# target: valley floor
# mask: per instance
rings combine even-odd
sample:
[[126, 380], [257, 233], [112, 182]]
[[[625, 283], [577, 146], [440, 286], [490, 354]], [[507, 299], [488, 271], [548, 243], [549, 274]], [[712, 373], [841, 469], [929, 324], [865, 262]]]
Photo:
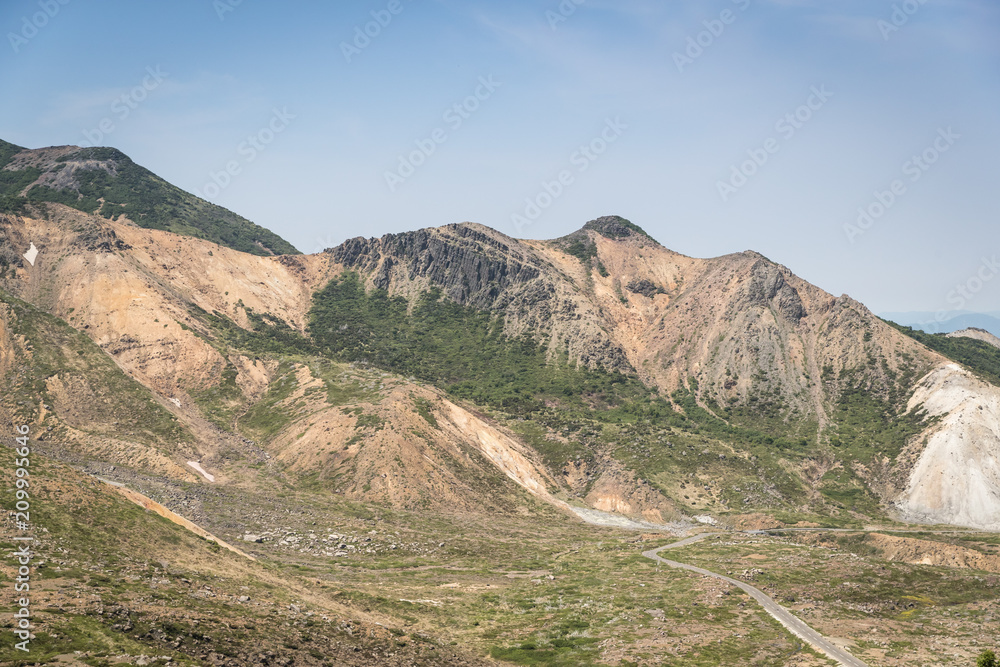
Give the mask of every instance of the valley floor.
[[[722, 581], [659, 566], [641, 553], [677, 541], [675, 535], [590, 526], [556, 510], [533, 504], [523, 517], [398, 511], [289, 489], [268, 494], [200, 484], [173, 486], [156, 479], [131, 480], [140, 490], [258, 558], [257, 564], [222, 549], [124, 500], [110, 487], [59, 464], [43, 462], [35, 472], [40, 486], [37, 552], [39, 589], [33, 593], [37, 641], [30, 662], [14, 651], [9, 616], [0, 627], [0, 664], [57, 664], [55, 656], [66, 655], [69, 664], [108, 665], [161, 655], [160, 665], [520, 664], [525, 665], [833, 665], [783, 628], [744, 592]], [[995, 611], [1000, 575], [985, 569], [916, 564], [889, 559], [921, 560], [920, 545], [939, 545], [941, 550], [982, 555], [975, 565], [989, 568], [1000, 547], [1000, 536], [980, 533], [877, 535], [851, 532], [751, 534], [714, 530], [708, 538], [670, 550], [670, 558], [753, 584], [840, 647], [872, 666], [974, 664], [976, 655], [1000, 635], [1000, 616]], [[14, 572], [8, 558], [0, 570], [4, 586], [10, 586]], [[910, 540], [888, 553], [881, 537]]]

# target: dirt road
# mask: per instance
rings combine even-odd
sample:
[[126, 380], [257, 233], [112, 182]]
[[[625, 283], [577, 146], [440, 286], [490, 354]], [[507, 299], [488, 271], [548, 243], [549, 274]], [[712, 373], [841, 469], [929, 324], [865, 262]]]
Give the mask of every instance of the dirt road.
[[662, 558], [658, 552], [668, 549], [681, 547], [698, 541], [711, 535], [711, 533], [703, 533], [659, 548], [643, 552], [643, 556], [665, 564], [672, 568], [684, 569], [705, 576], [713, 577], [722, 580], [743, 590], [757, 601], [765, 610], [788, 630], [818, 651], [848, 667], [867, 667], [867, 664], [835, 645], [760, 590], [744, 582], [694, 566]]

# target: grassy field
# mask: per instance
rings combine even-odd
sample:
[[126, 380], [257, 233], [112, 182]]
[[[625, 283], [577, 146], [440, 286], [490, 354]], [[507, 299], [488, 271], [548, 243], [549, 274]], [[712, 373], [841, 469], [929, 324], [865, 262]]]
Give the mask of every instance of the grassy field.
[[[335, 496], [291, 490], [265, 494], [230, 487], [184, 486], [184, 496], [215, 534], [257, 555], [258, 564], [245, 560], [123, 500], [107, 486], [40, 457], [33, 464], [33, 521], [40, 529], [33, 598], [37, 621], [34, 662], [81, 650], [87, 664], [106, 665], [117, 655], [169, 656], [176, 665], [205, 664], [210, 652], [235, 665], [260, 651], [293, 652], [299, 664], [374, 664], [389, 654], [426, 664], [473, 664], [476, 659], [523, 665], [828, 665], [781, 628], [746, 595], [723, 582], [657, 566], [640, 552], [676, 540], [667, 534], [642, 534], [585, 525], [547, 505], [531, 507], [531, 515], [433, 514], [351, 502]], [[842, 642], [872, 665], [960, 664], [987, 647], [1000, 630], [994, 606], [1000, 589], [1000, 576], [991, 573], [883, 561], [859, 533], [790, 536], [723, 534], [670, 552], [669, 557], [753, 582], [825, 635]], [[10, 618], [0, 621], [0, 664], [27, 664], [13, 650]], [[1000, 541], [996, 536], [968, 533], [940, 538], [990, 552]], [[0, 584], [9, 586], [15, 571], [8, 560], [0, 564]], [[340, 662], [344, 650], [376, 662]], [[240, 541], [245, 532], [267, 536], [260, 544]], [[11, 470], [4, 468], [4, 488], [11, 487]], [[5, 536], [0, 547], [10, 551], [15, 545]], [[921, 540], [932, 534], [913, 530]]]
[[[398, 622], [393, 615], [364, 613], [361, 606], [312, 580], [304, 569], [265, 561], [253, 563], [127, 501], [106, 484], [82, 476], [69, 468], [34, 454], [31, 461], [31, 512], [33, 557], [30, 584], [33, 637], [27, 654], [15, 649], [13, 614], [0, 618], [0, 664], [10, 667], [58, 663], [61, 655], [87, 665], [135, 664], [141, 655], [158, 665], [243, 665], [288, 658], [295, 665], [478, 664], [475, 655], [428, 637], [411, 639], [394, 629]], [[13, 470], [7, 464], [0, 468], [4, 510], [13, 506]], [[13, 520], [5, 511], [0, 549], [9, 554], [15, 549]], [[17, 562], [6, 557], [0, 564], [0, 586], [13, 588]]]
[[[797, 535], [788, 537], [723, 535], [671, 551], [668, 557], [749, 581], [788, 607], [825, 636], [850, 639], [849, 650], [874, 665], [940, 665], [975, 664], [975, 655], [992, 644], [1000, 632], [1000, 619], [994, 609], [1000, 590], [1000, 576], [973, 570], [885, 561], [861, 533], [826, 534], [819, 538]], [[962, 541], [993, 541], [995, 536], [969, 533]]]
[[[232, 539], [240, 532], [308, 535], [373, 536], [374, 553], [360, 549], [332, 559], [304, 542], [283, 545], [274, 540], [251, 546], [256, 554], [282, 561], [282, 571], [316, 580], [324, 590], [367, 611], [385, 613], [398, 619], [398, 631], [409, 637], [415, 633], [435, 636], [506, 662], [525, 665], [610, 665], [829, 664], [789, 635], [745, 594], [713, 580], [657, 567], [640, 552], [673, 539], [661, 534], [644, 535], [583, 525], [550, 509], [545, 521], [529, 521], [513, 516], [491, 516], [488, 521], [468, 516], [428, 515], [346, 503], [332, 504], [321, 497], [295, 494], [283, 500], [304, 510], [298, 518], [270, 517], [265, 506], [249, 498], [208, 501], [209, 513], [232, 530]], [[239, 516], [256, 518], [252, 522], [236, 525]]]

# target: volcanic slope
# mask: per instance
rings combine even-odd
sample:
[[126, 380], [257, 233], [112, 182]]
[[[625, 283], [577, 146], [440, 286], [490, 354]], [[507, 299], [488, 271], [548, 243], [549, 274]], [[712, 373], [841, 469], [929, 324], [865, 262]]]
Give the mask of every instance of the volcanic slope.
[[22, 211], [26, 202], [58, 202], [88, 213], [96, 213], [108, 219], [129, 220], [141, 227], [168, 230], [179, 234], [206, 239], [253, 254], [266, 255], [297, 253], [296, 249], [277, 235], [228, 210], [183, 191], [135, 163], [127, 156], [116, 149], [103, 147], [83, 148], [76, 146], [62, 146], [31, 150], [0, 140], [0, 211]]
[[[896, 330], [848, 296], [832, 297], [754, 251], [711, 259], [694, 259], [668, 251], [628, 220], [607, 216], [590, 222], [574, 234], [552, 241], [520, 241], [475, 224], [452, 225], [371, 239], [353, 239], [327, 252], [335, 265], [357, 273], [316, 294], [311, 331], [316, 339], [335, 353], [419, 376], [520, 419], [527, 415], [546, 432], [532, 441], [570, 479], [581, 466], [600, 479], [609, 457], [652, 482], [655, 492], [688, 510], [738, 511], [741, 506], [773, 503], [788, 510], [816, 503], [877, 515], [881, 506], [912, 514], [913, 489], [938, 484], [929, 469], [913, 465], [944, 413], [924, 414], [924, 400], [910, 400], [929, 373], [959, 373], [945, 357]], [[572, 428], [566, 448], [546, 444], [565, 436], [568, 403], [535, 377], [523, 382], [521, 396], [511, 396], [509, 389], [530, 373], [512, 363], [508, 374], [491, 378], [504, 355], [488, 355], [491, 368], [476, 368], [474, 351], [491, 341], [489, 331], [460, 349], [434, 343], [432, 332], [445, 321], [438, 297], [467, 309], [463, 319], [451, 316], [449, 332], [467, 329], [473, 311], [496, 316], [491, 325], [510, 339], [530, 341], [549, 364], [618, 373], [617, 392], [635, 402], [640, 393], [627, 391], [632, 377], [682, 409], [707, 447], [700, 452], [688, 441], [683, 455], [707, 456], [692, 466], [669, 460], [673, 443], [692, 432], [674, 428], [670, 415], [653, 409], [649, 416], [670, 429], [643, 428], [641, 416], [609, 435], [601, 424]], [[1000, 507], [999, 478], [991, 469], [984, 475], [985, 510], [972, 519], [937, 501], [925, 517], [979, 526]], [[745, 487], [720, 461], [733, 454], [759, 460], [770, 485]], [[948, 468], [954, 494], [964, 494], [969, 480], [959, 468]], [[697, 503], [676, 480], [685, 478], [708, 491]], [[977, 357], [959, 359], [978, 372], [990, 368]], [[960, 418], [945, 430], [960, 439], [966, 436]], [[630, 506], [623, 498], [605, 497], [604, 506]], [[393, 336], [377, 333], [379, 321], [392, 323]], [[992, 435], [981, 453], [988, 457], [998, 450]], [[987, 398], [997, 389], [989, 382], [975, 390]], [[579, 391], [592, 397], [602, 393], [584, 382]], [[417, 347], [421, 353], [411, 358], [402, 352]], [[996, 414], [986, 399], [987, 422]], [[461, 371], [446, 359], [462, 358]], [[634, 438], [632, 451], [620, 441]]]
[[[386, 612], [361, 610], [359, 604], [339, 598], [334, 587], [237, 555], [125, 499], [113, 487], [34, 451], [30, 456], [31, 527], [28, 532], [16, 527], [12, 516], [4, 516], [0, 545], [9, 554], [26, 544], [11, 538], [32, 537], [29, 586], [31, 634], [26, 653], [18, 650], [13, 621], [0, 623], [0, 663], [7, 665], [50, 664], [152, 664], [241, 666], [248, 665], [471, 665], [496, 664], [414, 628], [409, 621]], [[16, 560], [4, 559], [0, 571], [6, 586], [18, 576]], [[4, 487], [14, 487], [14, 470], [3, 465], [0, 475]], [[17, 423], [17, 417], [3, 411], [4, 423]], [[36, 427], [29, 435], [29, 447], [35, 444]]]
[[[559, 499], [661, 521], [701, 513], [725, 516], [762, 510], [792, 519], [822, 516], [850, 522], [908, 510], [913, 491], [929, 482], [916, 463], [945, 414], [926, 415], [923, 401], [910, 401], [920, 381], [949, 360], [895, 329], [846, 296], [833, 297], [754, 252], [696, 260], [667, 250], [630, 222], [617, 217], [597, 218], [572, 235], [551, 241], [520, 241], [470, 222], [347, 243], [314, 256], [257, 257], [204, 242], [46, 204], [31, 216], [7, 216], [2, 228], [11, 248], [34, 244], [43, 251], [33, 267], [15, 257], [4, 270], [3, 288], [84, 331], [127, 372], [152, 390], [205, 441], [220, 435], [250, 442], [306, 479], [366, 498], [405, 504], [423, 502], [451, 479], [425, 460], [418, 433], [430, 436], [443, 459], [472, 461], [468, 470], [493, 470], [515, 495], [533, 487]], [[510, 438], [531, 466], [530, 476], [499, 467], [474, 432], [450, 433], [413, 414], [448, 414], [454, 404]], [[921, 515], [968, 524], [968, 517], [939, 502]], [[986, 513], [998, 506], [995, 473], [986, 472]], [[201, 460], [225, 475], [226, 460], [205, 445]], [[371, 366], [412, 380], [377, 381], [351, 374], [372, 373]], [[368, 387], [374, 396], [338, 397], [352, 381]], [[964, 422], [953, 419], [948, 432], [961, 436]], [[962, 493], [965, 477], [955, 475], [953, 493]]]

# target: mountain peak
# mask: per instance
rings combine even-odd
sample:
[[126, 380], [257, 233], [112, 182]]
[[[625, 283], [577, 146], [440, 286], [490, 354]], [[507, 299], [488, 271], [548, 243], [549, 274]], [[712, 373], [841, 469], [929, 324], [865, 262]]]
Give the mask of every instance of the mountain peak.
[[653, 240], [641, 227], [622, 217], [614, 215], [600, 217], [590, 221], [583, 226], [582, 230], [589, 230], [594, 231], [608, 238], [616, 240], [638, 236]]
[[113, 220], [123, 217], [140, 227], [163, 230], [204, 239], [244, 252], [260, 255], [297, 254], [297, 250], [281, 237], [222, 207], [183, 191], [136, 163], [118, 149], [107, 147], [56, 146], [39, 149], [26, 149], [0, 140], [0, 212], [21, 212], [29, 203], [38, 206], [58, 204]]

